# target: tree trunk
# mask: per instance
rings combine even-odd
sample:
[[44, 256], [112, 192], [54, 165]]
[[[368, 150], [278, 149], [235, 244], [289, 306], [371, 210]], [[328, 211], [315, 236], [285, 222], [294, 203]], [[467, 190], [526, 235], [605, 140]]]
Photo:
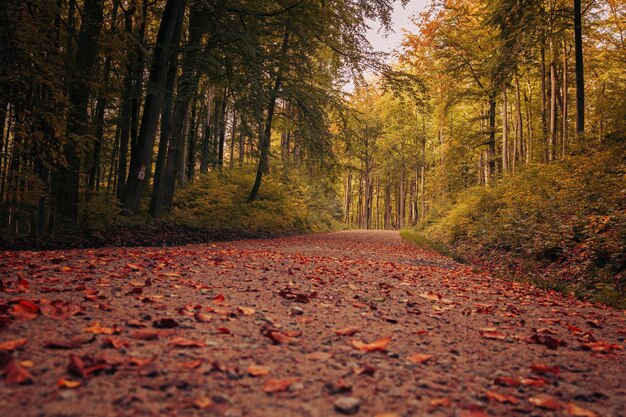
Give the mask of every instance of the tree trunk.
[[584, 77], [583, 53], [582, 30], [582, 21], [581, 0], [574, 0], [574, 20], [575, 42], [575, 62], [576, 84], [577, 112], [577, 118], [576, 129], [579, 136], [583, 134], [585, 130], [585, 114], [584, 116], [585, 106]]
[[505, 175], [509, 173], [509, 152], [508, 119], [508, 104], [506, 88], [505, 86], [502, 93], [502, 174]]
[[563, 72], [562, 95], [563, 99], [562, 112], [562, 156], [565, 157], [566, 153], [568, 139], [568, 73], [567, 50], [567, 45], [565, 40], [563, 40]]
[[289, 45], [289, 32], [286, 27], [281, 48], [280, 68], [276, 77], [274, 85], [269, 95], [267, 107], [267, 114], [265, 124], [265, 128], [262, 134], [259, 142], [260, 150], [260, 155], [256, 178], [254, 184], [247, 201], [249, 203], [253, 202], [257, 197], [261, 185], [263, 174], [269, 171], [269, 156], [272, 120], [274, 115], [276, 101], [278, 93], [282, 83], [282, 78]]
[[57, 223], [61, 225], [68, 221], [73, 224], [77, 224], [78, 212], [79, 192], [81, 157], [80, 150], [89, 132], [88, 119], [88, 103], [91, 91], [90, 84], [90, 75], [96, 59], [99, 39], [103, 23], [103, 3], [96, 0], [85, 0], [83, 7], [83, 18], [78, 37], [76, 57], [74, 63], [75, 74], [79, 74], [72, 84], [69, 95], [70, 110], [66, 132], [68, 140], [63, 149], [65, 163], [58, 166], [55, 175], [55, 195], [56, 203], [55, 218]]
[[550, 52], [551, 56], [550, 69], [550, 112], [548, 154], [548, 162], [552, 162], [555, 158], [556, 152], [557, 142], [557, 79], [555, 58], [556, 54], [552, 45], [552, 41], [550, 41]]
[[[196, 59], [202, 34], [199, 25], [199, 17], [194, 6], [190, 15], [189, 39], [183, 60], [182, 71], [178, 84], [176, 99], [170, 125], [168, 130], [169, 146], [164, 173], [161, 181], [155, 182], [150, 207], [150, 215], [157, 217], [169, 213], [172, 206], [177, 176], [184, 162], [185, 130], [185, 123], [188, 119], [190, 103], [198, 87], [199, 77], [196, 71]], [[184, 181], [184, 175], [180, 174], [180, 178]]]
[[516, 144], [515, 143], [517, 158], [515, 163], [521, 165], [524, 160], [524, 144], [523, 125], [522, 106], [521, 95], [518, 76], [516, 74], [515, 79], [515, 88], [516, 110], [516, 123], [517, 127]]
[[182, 28], [182, 23], [184, 16], [185, 0], [168, 0], [161, 20], [151, 67], [141, 126], [137, 142], [136, 158], [131, 158], [130, 170], [124, 193], [124, 208], [126, 213], [136, 213], [146, 184], [147, 171], [151, 163], [159, 116], [171, 53], [178, 45], [181, 31], [176, 29]]

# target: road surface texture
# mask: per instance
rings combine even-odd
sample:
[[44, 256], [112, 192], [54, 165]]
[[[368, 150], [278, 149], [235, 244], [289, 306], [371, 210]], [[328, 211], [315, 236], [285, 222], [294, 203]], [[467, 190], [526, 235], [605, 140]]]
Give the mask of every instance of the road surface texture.
[[401, 240], [397, 232], [348, 232], [175, 247], [110, 248], [38, 252], [0, 252], [0, 373], [0, 416], [13, 416], [330, 416], [353, 415], [362, 416], [621, 416], [626, 414], [626, 364], [623, 347], [626, 334], [625, 312], [583, 302], [521, 283], [498, 279]]

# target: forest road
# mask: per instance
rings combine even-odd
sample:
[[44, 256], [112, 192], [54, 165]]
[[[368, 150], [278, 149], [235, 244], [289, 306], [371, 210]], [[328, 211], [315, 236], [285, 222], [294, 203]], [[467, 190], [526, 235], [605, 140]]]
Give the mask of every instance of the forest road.
[[38, 252], [0, 252], [0, 363], [5, 378], [0, 384], [0, 415], [5, 416], [289, 416], [465, 416], [526, 415], [623, 416], [626, 411], [626, 363], [623, 349], [626, 332], [625, 313], [519, 283], [498, 279], [401, 240], [397, 232], [346, 231], [337, 233], [161, 248], [109, 248]]

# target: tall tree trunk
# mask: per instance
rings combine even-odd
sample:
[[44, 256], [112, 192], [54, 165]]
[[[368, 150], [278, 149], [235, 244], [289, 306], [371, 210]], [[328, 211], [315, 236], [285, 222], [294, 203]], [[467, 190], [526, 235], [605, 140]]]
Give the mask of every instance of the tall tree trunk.
[[223, 93], [220, 112], [219, 117], [219, 129], [218, 142], [217, 165], [220, 172], [223, 170], [224, 157], [225, 140], [226, 130], [227, 106], [228, 102], [228, 89], [229, 88], [225, 87]]
[[141, 197], [145, 188], [147, 174], [152, 158], [155, 139], [157, 131], [157, 126], [162, 103], [163, 92], [165, 85], [171, 53], [178, 45], [180, 37], [180, 30], [184, 16], [185, 0], [168, 0], [161, 20], [151, 67], [141, 126], [138, 138], [136, 157], [131, 159], [130, 169], [124, 192], [124, 208], [126, 213], [134, 213], [138, 210]]
[[516, 74], [515, 79], [516, 118], [517, 131], [516, 140], [516, 149], [517, 159], [516, 163], [520, 165], [524, 162], [524, 144], [523, 125], [522, 106], [521, 95], [518, 76]]
[[495, 97], [491, 96], [489, 98], [489, 129], [488, 136], [489, 134], [488, 145], [488, 172], [486, 176], [488, 182], [496, 172], [496, 128], [495, 124], [496, 114], [496, 101]]
[[567, 50], [567, 44], [564, 38], [563, 43], [563, 66], [562, 73], [563, 71], [562, 95], [563, 99], [562, 120], [562, 156], [565, 157], [567, 148], [568, 136], [568, 73]]
[[575, 42], [575, 62], [576, 84], [577, 114], [577, 118], [576, 129], [579, 136], [583, 134], [585, 130], [585, 103], [584, 80], [583, 50], [582, 31], [582, 21], [581, 0], [574, 0], [574, 20]]
[[184, 182], [184, 174], [180, 175], [181, 165], [184, 165], [185, 125], [188, 119], [190, 104], [194, 94], [198, 87], [199, 77], [196, 71], [196, 59], [202, 35], [199, 24], [200, 20], [196, 7], [192, 7], [190, 19], [189, 39], [183, 59], [182, 70], [178, 85], [176, 99], [168, 132], [170, 138], [166, 164], [162, 180], [155, 183], [150, 206], [150, 215], [158, 217], [170, 212], [172, 206], [177, 176]]
[[[107, 54], [103, 68], [103, 87], [97, 102], [95, 115], [96, 114], [95, 140], [93, 152], [90, 164], [90, 168], [88, 182], [88, 187], [89, 193], [99, 189], [100, 178], [99, 174], [100, 170], [100, 164], [102, 144], [104, 137], [105, 115], [110, 74], [112, 65], [111, 48], [107, 48]], [[113, 5], [110, 18], [111, 18], [110, 29], [111, 32], [115, 31], [117, 20], [117, 16], [119, 1], [113, 0]]]
[[80, 148], [86, 140], [89, 133], [88, 118], [88, 103], [91, 91], [90, 84], [90, 75], [96, 59], [99, 39], [103, 21], [103, 3], [96, 0], [85, 0], [83, 7], [83, 18], [78, 37], [76, 57], [74, 63], [75, 74], [79, 74], [73, 82], [69, 94], [70, 110], [66, 132], [68, 140], [63, 149], [65, 163], [58, 166], [55, 175], [55, 217], [57, 224], [62, 225], [68, 221], [74, 225], [78, 217], [79, 190], [81, 159]]
[[234, 107], [234, 102], [233, 105], [232, 117], [231, 130], [231, 136], [230, 147], [229, 152], [230, 150], [229, 161], [229, 168], [232, 170], [234, 166], [234, 153], [236, 138], [236, 133], [237, 113]]
[[281, 48], [280, 68], [278, 70], [274, 84], [269, 95], [267, 107], [267, 114], [265, 122], [265, 126], [259, 142], [260, 150], [260, 157], [254, 184], [247, 201], [249, 203], [253, 202], [257, 197], [261, 185], [263, 174], [269, 171], [269, 156], [271, 133], [271, 126], [274, 114], [276, 101], [278, 93], [281, 87], [284, 68], [286, 61], [289, 44], [289, 31], [286, 27]]
[[552, 41], [550, 41], [550, 53], [551, 57], [550, 64], [550, 109], [549, 130], [548, 157], [548, 162], [551, 162], [555, 159], [557, 143], [557, 98], [558, 90], [557, 86], [556, 61], [556, 53], [553, 47]]
[[203, 139], [201, 150], [200, 161], [200, 173], [204, 174], [208, 172], [209, 162], [209, 157], [210, 141], [212, 134], [213, 127], [212, 124], [213, 104], [214, 98], [214, 86], [210, 86], [207, 91], [206, 100], [206, 114]]
[[193, 182], [195, 175], [196, 149], [197, 135], [199, 122], [198, 111], [198, 104], [196, 103], [197, 99], [194, 98], [192, 101], [191, 128], [188, 138], [186, 170], [187, 180], [189, 182]]
[[542, 111], [541, 115], [542, 129], [542, 146], [541, 144], [542, 156], [545, 163], [548, 159], [547, 149], [546, 145], [548, 140], [548, 131], [547, 112], [548, 112], [547, 103], [546, 63], [545, 48], [542, 44], [541, 51], [541, 101]]
[[504, 86], [502, 94], [502, 174], [505, 175], [509, 172], [509, 149], [508, 114], [508, 104], [506, 88]]

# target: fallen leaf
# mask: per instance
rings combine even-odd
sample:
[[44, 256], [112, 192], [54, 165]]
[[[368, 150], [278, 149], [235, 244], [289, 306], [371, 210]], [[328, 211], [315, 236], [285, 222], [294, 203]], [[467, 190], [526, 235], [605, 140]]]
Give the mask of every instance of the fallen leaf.
[[418, 353], [413, 353], [415, 354], [411, 354], [408, 358], [409, 362], [413, 363], [414, 364], [422, 364], [427, 362], [435, 356], [433, 355], [424, 354]]
[[34, 377], [19, 364], [15, 360], [11, 360], [6, 367], [4, 373], [5, 384], [28, 384], [34, 382]]
[[486, 395], [487, 397], [490, 401], [494, 401], [502, 403], [517, 404], [519, 400], [515, 397], [510, 395], [504, 394], [499, 393], [491, 391], [486, 391]]
[[391, 336], [387, 336], [387, 337], [379, 339], [374, 342], [368, 344], [355, 339], [353, 339], [351, 343], [354, 348], [367, 352], [385, 351], [388, 345], [392, 340]]
[[251, 364], [247, 369], [248, 373], [252, 376], [256, 377], [257, 376], [264, 376], [269, 374], [270, 373], [270, 369], [266, 367], [259, 365]]
[[557, 375], [560, 373], [560, 369], [556, 366], [548, 366], [547, 364], [543, 363], [536, 363], [530, 365], [530, 369], [536, 373], [541, 374], [551, 373], [552, 374]]
[[195, 312], [194, 315], [194, 319], [197, 321], [201, 323], [205, 323], [211, 321], [211, 316], [205, 313], [201, 312]]
[[598, 417], [598, 414], [590, 410], [581, 407], [573, 403], [566, 403], [565, 408], [565, 410], [569, 415], [577, 417]]
[[42, 303], [40, 306], [40, 310], [43, 315], [56, 319], [62, 320], [80, 314], [84, 312], [84, 308], [77, 304], [67, 301], [55, 300], [49, 303]]
[[450, 398], [444, 397], [442, 398], [438, 398], [432, 399], [429, 401], [429, 405], [433, 407], [449, 407], [451, 404]]
[[198, 348], [206, 346], [203, 342], [190, 339], [188, 339], [181, 337], [177, 337], [173, 339], [169, 342], [169, 346], [184, 348]]
[[337, 330], [335, 332], [336, 335], [347, 336], [351, 336], [355, 334], [360, 330], [358, 327], [353, 326], [351, 327], [347, 327], [343, 329]]
[[20, 347], [25, 345], [28, 341], [28, 339], [26, 338], [19, 338], [17, 339], [11, 340], [0, 343], [0, 350], [7, 351], [12, 351]]
[[81, 382], [72, 380], [63, 377], [59, 379], [57, 383], [58, 387], [63, 388], [73, 389], [79, 387], [81, 384]]
[[497, 377], [494, 381], [495, 384], [503, 386], [516, 387], [521, 385], [520, 379], [509, 377], [503, 376], [505, 377]]
[[554, 397], [544, 394], [540, 394], [529, 398], [529, 402], [534, 405], [541, 408], [551, 410], [558, 410], [563, 408], [563, 404]]
[[243, 315], [248, 316], [254, 315], [255, 314], [255, 310], [251, 308], [243, 307], [239, 306], [241, 307], [237, 307], [237, 311]]
[[263, 387], [263, 391], [267, 393], [274, 393], [283, 392], [287, 390], [291, 385], [299, 381], [301, 378], [295, 378], [291, 378], [277, 379], [270, 378], [266, 380]]
[[212, 406], [213, 402], [210, 398], [206, 397], [202, 397], [195, 399], [193, 402], [194, 407], [200, 409], [206, 409]]
[[90, 327], [86, 328], [84, 328], [84, 331], [89, 332], [95, 334], [104, 334], [111, 335], [119, 333], [121, 330], [118, 328], [110, 328], [101, 326], [100, 322], [96, 321]]
[[499, 331], [494, 328], [484, 328], [479, 330], [482, 337], [489, 339], [499, 340], [503, 340], [506, 339], [507, 335]]

